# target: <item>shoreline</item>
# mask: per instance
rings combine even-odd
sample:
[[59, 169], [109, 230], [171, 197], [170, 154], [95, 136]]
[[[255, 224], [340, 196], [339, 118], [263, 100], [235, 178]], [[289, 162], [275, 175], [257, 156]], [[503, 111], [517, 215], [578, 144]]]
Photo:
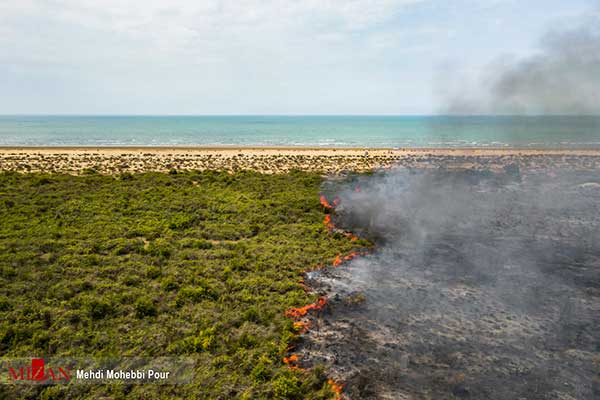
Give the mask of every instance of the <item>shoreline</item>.
[[380, 153], [421, 154], [426, 153], [443, 155], [448, 154], [491, 155], [511, 155], [515, 154], [526, 155], [548, 154], [553, 155], [600, 155], [600, 148], [536, 148], [514, 147], [390, 147], [346, 147], [332, 146], [328, 147], [310, 146], [236, 146], [229, 146], [0, 146], [0, 154], [11, 152], [49, 152], [54, 153], [61, 152], [99, 152], [112, 153], [116, 152], [129, 153], [145, 152], [149, 153], [180, 152], [221, 152], [244, 151], [258, 152], [323, 153], [354, 153], [359, 152]]
[[448, 168], [499, 169], [512, 162], [525, 169], [561, 166], [580, 169], [600, 169], [600, 149], [546, 149], [482, 148], [465, 147], [457, 148], [361, 148], [323, 147], [261, 147], [257, 146], [213, 147], [206, 146], [170, 147], [113, 147], [109, 146], [79, 147], [21, 147], [0, 147], [0, 171], [65, 173], [78, 174], [91, 171], [106, 174], [153, 172], [166, 172], [174, 170], [224, 170], [232, 172], [250, 170], [265, 173], [283, 173], [295, 170], [333, 174], [349, 171], [364, 172], [395, 167], [418, 168], [444, 167]]

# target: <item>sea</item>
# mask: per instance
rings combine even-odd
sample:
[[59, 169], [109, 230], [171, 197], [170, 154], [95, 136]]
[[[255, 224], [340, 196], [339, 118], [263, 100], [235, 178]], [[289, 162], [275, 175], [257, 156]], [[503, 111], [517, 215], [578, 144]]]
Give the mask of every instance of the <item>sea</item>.
[[543, 148], [600, 148], [600, 116], [295, 116], [244, 115], [236, 116], [25, 116], [6, 116], [0, 116], [0, 146], [282, 146], [395, 148], [444, 147]]

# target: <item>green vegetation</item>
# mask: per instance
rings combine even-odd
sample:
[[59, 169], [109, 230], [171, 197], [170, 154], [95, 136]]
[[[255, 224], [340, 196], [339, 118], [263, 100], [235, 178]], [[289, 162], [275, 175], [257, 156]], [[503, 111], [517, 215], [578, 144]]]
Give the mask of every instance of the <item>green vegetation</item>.
[[0, 173], [0, 357], [62, 356], [87, 357], [145, 356], [194, 356], [198, 360], [194, 384], [177, 386], [133, 385], [20, 386], [0, 387], [0, 397], [43, 398], [102, 398], [301, 399], [323, 399], [332, 397], [321, 367], [306, 373], [288, 370], [281, 360], [287, 347], [298, 336], [284, 310], [314, 301], [316, 296], [305, 293], [298, 282], [301, 272], [309, 266], [331, 263], [335, 256], [369, 244], [362, 241], [352, 242], [342, 235], [327, 233], [318, 196], [321, 179], [317, 174], [294, 172], [283, 175], [265, 175], [249, 172], [231, 174], [215, 171], [111, 176], [89, 172], [84, 176]]

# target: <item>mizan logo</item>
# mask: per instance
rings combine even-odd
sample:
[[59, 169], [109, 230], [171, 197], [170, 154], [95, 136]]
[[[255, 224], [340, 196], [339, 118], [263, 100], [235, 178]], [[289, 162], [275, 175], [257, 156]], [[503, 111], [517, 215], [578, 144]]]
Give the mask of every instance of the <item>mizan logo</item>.
[[57, 366], [53, 367], [46, 366], [44, 359], [38, 358], [31, 360], [31, 365], [23, 366], [9, 366], [8, 371], [9, 376], [8, 377], [9, 381], [17, 382], [22, 381], [28, 381], [42, 383], [47, 382], [47, 383], [59, 381], [68, 381], [71, 379], [70, 370], [68, 367], [61, 367]]
[[167, 357], [151, 358], [141, 358], [99, 359], [65, 357], [61, 358], [23, 358], [0, 358], [0, 384], [25, 384], [52, 385], [78, 383], [101, 384], [114, 382], [144, 384], [158, 383], [171, 384], [186, 384], [192, 382], [196, 360], [192, 358], [171, 358]]

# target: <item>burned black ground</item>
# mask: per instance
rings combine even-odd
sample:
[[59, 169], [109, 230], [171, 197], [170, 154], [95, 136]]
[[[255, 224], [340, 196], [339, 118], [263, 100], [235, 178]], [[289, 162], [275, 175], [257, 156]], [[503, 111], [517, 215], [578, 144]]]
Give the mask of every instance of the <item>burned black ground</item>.
[[374, 254], [354, 260], [341, 268], [312, 273], [309, 284], [330, 297], [328, 309], [313, 324], [314, 328], [304, 341], [301, 352], [307, 363], [326, 362], [335, 378], [344, 382], [345, 396], [354, 399], [599, 399], [600, 303], [600, 176], [597, 170], [554, 169], [551, 173], [522, 171], [514, 165], [496, 173], [484, 170], [400, 170], [334, 182], [324, 189], [341, 198], [334, 221], [338, 227], [376, 239], [379, 248]]

